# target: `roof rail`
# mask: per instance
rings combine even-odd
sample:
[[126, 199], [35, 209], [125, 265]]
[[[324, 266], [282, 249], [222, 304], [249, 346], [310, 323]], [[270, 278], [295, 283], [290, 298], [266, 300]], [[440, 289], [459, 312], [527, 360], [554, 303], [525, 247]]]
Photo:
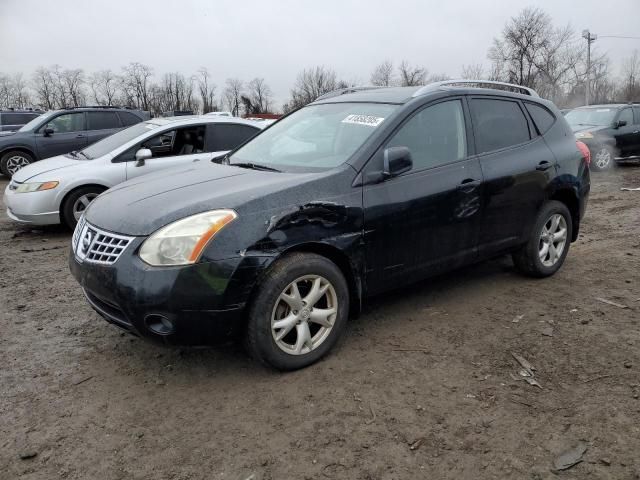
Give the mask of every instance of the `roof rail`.
[[539, 97], [538, 93], [534, 90], [530, 88], [515, 84], [489, 80], [477, 80], [458, 79], [454, 80], [447, 80], [431, 83], [417, 90], [413, 95], [414, 98], [442, 87], [461, 88], [467, 87], [472, 88], [486, 88], [510, 91], [527, 95], [534, 97]]
[[330, 98], [336, 97], [344, 94], [353, 93], [360, 91], [372, 90], [375, 89], [384, 88], [386, 87], [372, 86], [361, 86], [359, 87], [350, 87], [342, 88], [330, 91], [318, 97], [313, 101], [324, 100]]
[[96, 109], [123, 109], [127, 107], [123, 107], [115, 105], [82, 105], [80, 106], [67, 106], [62, 108], [66, 110], [81, 109], [89, 108]]

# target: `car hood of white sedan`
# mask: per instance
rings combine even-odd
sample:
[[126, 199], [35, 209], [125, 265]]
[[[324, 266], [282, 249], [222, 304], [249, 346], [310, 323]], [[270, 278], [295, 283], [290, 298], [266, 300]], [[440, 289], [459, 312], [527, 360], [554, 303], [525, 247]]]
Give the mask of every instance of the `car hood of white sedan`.
[[[81, 167], [90, 163], [90, 161], [70, 158], [62, 155], [35, 162], [19, 170], [13, 175], [12, 179], [18, 182], [22, 183], [31, 179], [36, 176], [47, 173], [61, 170]], [[57, 178], [52, 178], [54, 177], [45, 179], [45, 181], [59, 180]]]

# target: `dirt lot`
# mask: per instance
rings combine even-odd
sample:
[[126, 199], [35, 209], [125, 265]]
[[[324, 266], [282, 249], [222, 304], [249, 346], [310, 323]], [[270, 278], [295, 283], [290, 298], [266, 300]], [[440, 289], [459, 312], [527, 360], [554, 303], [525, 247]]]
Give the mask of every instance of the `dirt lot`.
[[[553, 279], [533, 280], [516, 275], [508, 258], [485, 263], [373, 300], [359, 319], [350, 322], [346, 337], [325, 361], [297, 373], [279, 374], [250, 362], [238, 347], [228, 346], [212, 349], [166, 349], [120, 333], [90, 310], [66, 266], [71, 234], [59, 228], [33, 229], [17, 226], [0, 214], [0, 479], [279, 479], [556, 478], [640, 479], [640, 192], [621, 192], [620, 186], [640, 187], [640, 168], [626, 167], [607, 175], [594, 174], [588, 217], [563, 269]], [[551, 471], [554, 457], [582, 441], [589, 446], [581, 463], [559, 474]], [[533, 363], [541, 389], [523, 381], [512, 351]], [[625, 305], [625, 309], [598, 301], [597, 296]]]

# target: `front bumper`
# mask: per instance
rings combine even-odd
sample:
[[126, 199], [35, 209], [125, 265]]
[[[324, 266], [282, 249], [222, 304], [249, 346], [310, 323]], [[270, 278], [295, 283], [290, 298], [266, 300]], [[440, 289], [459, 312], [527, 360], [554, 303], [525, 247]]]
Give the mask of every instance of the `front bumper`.
[[[244, 308], [259, 273], [268, 262], [269, 257], [240, 257], [179, 267], [152, 267], [144, 263], [136, 253], [144, 239], [139, 237], [134, 239], [113, 265], [103, 265], [79, 260], [72, 250], [69, 260], [70, 270], [83, 289], [85, 295], [91, 307], [109, 322], [136, 335], [167, 344], [184, 345], [206, 345], [219, 342], [241, 331], [243, 323]], [[158, 318], [164, 319], [165, 331], [158, 327]]]
[[3, 198], [3, 202], [7, 209], [7, 215], [13, 220], [22, 223], [37, 225], [60, 224], [60, 216], [55, 189], [37, 192], [21, 193], [16, 193], [7, 186]]

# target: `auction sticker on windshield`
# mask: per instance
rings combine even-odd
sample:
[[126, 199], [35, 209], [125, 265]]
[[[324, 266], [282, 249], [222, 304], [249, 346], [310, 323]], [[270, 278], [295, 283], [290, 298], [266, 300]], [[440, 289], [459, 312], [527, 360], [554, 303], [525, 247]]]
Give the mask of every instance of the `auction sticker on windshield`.
[[383, 122], [384, 118], [374, 116], [366, 115], [350, 114], [341, 122], [344, 123], [356, 124], [374, 127], [378, 126]]

